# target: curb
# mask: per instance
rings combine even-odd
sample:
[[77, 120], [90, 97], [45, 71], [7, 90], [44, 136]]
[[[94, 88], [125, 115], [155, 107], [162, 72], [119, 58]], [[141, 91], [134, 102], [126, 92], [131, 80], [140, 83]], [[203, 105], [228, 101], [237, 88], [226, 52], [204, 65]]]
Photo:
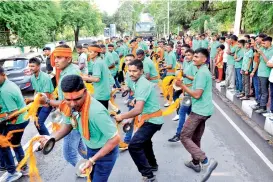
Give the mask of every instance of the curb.
[[242, 120], [244, 121], [261, 136], [264, 140], [272, 142], [273, 140], [273, 118], [271, 117], [266, 117], [253, 111], [254, 110], [250, 107], [256, 104], [255, 100], [251, 98], [251, 100], [243, 100], [243, 101], [239, 99], [235, 96], [235, 91], [233, 90], [229, 90], [224, 87], [221, 87], [221, 86], [223, 82], [219, 83], [213, 82], [214, 91], [221, 99], [222, 100], [229, 105], [230, 103], [231, 105], [231, 109], [241, 116]]

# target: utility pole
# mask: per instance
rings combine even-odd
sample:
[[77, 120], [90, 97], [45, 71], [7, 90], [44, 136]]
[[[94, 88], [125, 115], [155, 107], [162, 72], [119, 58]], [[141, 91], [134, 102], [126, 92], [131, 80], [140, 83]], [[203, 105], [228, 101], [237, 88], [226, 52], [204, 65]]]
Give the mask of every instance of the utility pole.
[[167, 19], [168, 23], [167, 21], [167, 34], [169, 37], [170, 33], [170, 15], [169, 17], [170, 13], [170, 0], [168, 0], [167, 7], [167, 13], [168, 11]]
[[234, 30], [234, 34], [238, 36], [240, 33], [240, 26], [241, 20], [242, 6], [243, 0], [237, 0], [236, 3], [236, 10], [235, 19]]

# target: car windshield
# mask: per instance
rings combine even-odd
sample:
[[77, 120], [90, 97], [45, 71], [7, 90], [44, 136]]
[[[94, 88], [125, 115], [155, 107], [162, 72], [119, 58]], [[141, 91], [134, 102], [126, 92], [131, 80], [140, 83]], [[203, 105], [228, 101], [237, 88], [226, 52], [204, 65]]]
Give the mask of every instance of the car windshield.
[[149, 22], [143, 23], [144, 22], [140, 23], [137, 23], [136, 26], [136, 32], [146, 32], [153, 31], [154, 27], [152, 23], [147, 23]]
[[26, 64], [26, 61], [28, 60], [24, 59], [18, 59], [16, 60], [9, 60], [5, 61], [3, 65], [4, 69], [21, 69], [25, 68]]

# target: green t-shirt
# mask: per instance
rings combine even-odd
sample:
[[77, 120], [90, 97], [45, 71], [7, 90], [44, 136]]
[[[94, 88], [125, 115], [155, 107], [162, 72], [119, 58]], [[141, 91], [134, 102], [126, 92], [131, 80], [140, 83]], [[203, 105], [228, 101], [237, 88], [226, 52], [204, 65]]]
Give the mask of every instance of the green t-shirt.
[[[271, 69], [271, 68], [267, 66], [262, 56], [260, 54], [260, 62], [258, 68], [258, 76], [261, 77], [269, 77]], [[262, 49], [260, 50], [262, 50], [264, 54], [267, 58], [269, 61], [272, 58], [273, 54], [273, 46], [269, 47], [271, 48], [265, 49], [266, 48]]]
[[[143, 101], [145, 102], [142, 114], [150, 114], [160, 110], [160, 106], [159, 102], [154, 85], [154, 84], [148, 81], [143, 75], [137, 80], [138, 81], [133, 83], [133, 90], [135, 90], [134, 95], [136, 101]], [[158, 117], [152, 118], [144, 122], [149, 122], [155, 124], [163, 124], [164, 122], [162, 116]]]
[[95, 82], [93, 83], [94, 89], [94, 98], [98, 100], [109, 100], [110, 98], [110, 83], [109, 74], [109, 70], [107, 66], [105, 61], [104, 61], [99, 57], [95, 59], [92, 72], [94, 77], [100, 78], [100, 80], [99, 82]]
[[38, 92], [41, 93], [52, 93], [54, 91], [54, 87], [52, 83], [51, 79], [49, 75], [41, 71], [40, 71], [37, 78], [36, 77], [34, 74], [31, 76], [31, 81], [33, 89], [38, 93]]
[[130, 88], [134, 93], [134, 86], [133, 88], [134, 83], [131, 79], [128, 72], [127, 72], [125, 76], [125, 83], [129, 89]]
[[[198, 70], [198, 68], [194, 65], [193, 61], [189, 61], [185, 60], [184, 59], [182, 67], [183, 69], [183, 73], [189, 76], [193, 76], [193, 78], [196, 74]], [[186, 84], [192, 84], [193, 81], [187, 78], [183, 78], [183, 83]], [[188, 87], [191, 88], [193, 87]]]
[[[77, 126], [76, 128], [80, 133], [82, 137], [83, 141], [87, 146], [88, 147], [92, 149], [98, 149], [103, 147], [106, 143], [106, 142], [112, 138], [117, 135], [117, 128], [111, 118], [109, 114], [107, 109], [99, 102], [95, 99], [91, 97], [91, 103], [89, 109], [89, 122], [90, 140], [85, 139], [83, 135], [83, 131], [82, 126], [80, 113], [77, 119]], [[71, 124], [71, 122], [70, 118], [66, 117], [65, 119], [65, 123], [67, 124]]]
[[[144, 73], [147, 74], [147, 73], [150, 74], [150, 77], [154, 77], [159, 75], [158, 74], [156, 70], [155, 66], [153, 62], [149, 57], [145, 57], [144, 61], [143, 59]], [[154, 83], [158, 83], [158, 79], [154, 80], [149, 80]]]
[[209, 41], [206, 39], [200, 41], [201, 43], [201, 47], [207, 49], [209, 45]]
[[61, 88], [61, 82], [64, 77], [68, 75], [80, 75], [81, 73], [80, 69], [75, 65], [71, 63], [70, 65], [69, 65], [63, 70], [62, 71], [60, 74], [60, 78], [58, 86], [58, 100], [64, 100], [64, 96], [63, 92]]
[[[167, 58], [166, 62], [167, 66], [168, 66], [172, 65], [172, 69], [175, 69], [176, 67], [176, 56], [174, 52], [172, 51], [168, 53], [167, 54]], [[175, 73], [168, 73], [167, 71], [167, 75], [175, 75]]]
[[[107, 51], [104, 55], [103, 53], [103, 59], [106, 64], [108, 68], [113, 64], [115, 63], [113, 56], [111, 52]], [[116, 72], [116, 69], [114, 68], [110, 70], [110, 71], [113, 76]]]
[[91, 60], [87, 62], [88, 70], [88, 74], [91, 75], [92, 75], [92, 73], [94, 62]]
[[120, 62], [119, 55], [114, 51], [110, 52], [112, 53], [113, 60], [115, 64], [115, 69], [113, 70], [115, 70], [113, 74], [111, 71], [112, 75], [112, 76], [116, 76], [117, 70], [118, 72]]
[[125, 57], [128, 53], [129, 54], [130, 49], [129, 48], [125, 43], [122, 45], [123, 49], [123, 54]]
[[[16, 110], [19, 110], [25, 107], [26, 105], [24, 101], [24, 99], [20, 89], [15, 83], [7, 79], [6, 79], [2, 85], [0, 85], [0, 104], [2, 108], [0, 113], [10, 113]], [[26, 113], [26, 112], [24, 113], [19, 115], [17, 119], [15, 124], [20, 124], [24, 122], [25, 122], [24, 117]], [[11, 122], [6, 123], [9, 124], [11, 124]]]
[[250, 48], [248, 51], [247, 49], [244, 55], [242, 65], [242, 69], [243, 71], [247, 71], [251, 72], [252, 70], [251, 64], [248, 70], [248, 66], [250, 62], [253, 58], [254, 54], [253, 56], [253, 50]]
[[[227, 56], [227, 64], [230, 65], [234, 65], [235, 64], [234, 55], [228, 55]], [[237, 48], [237, 45], [232, 46], [231, 44], [230, 46], [230, 52], [233, 54], [234, 54]]]
[[146, 42], [142, 41], [140, 43], [139, 41], [139, 45], [138, 43], [140, 49], [144, 50], [142, 51], [147, 51], [148, 50], [148, 46], [147, 46]]
[[243, 48], [237, 48], [236, 53], [237, 59], [241, 59], [239, 61], [235, 61], [235, 68], [242, 68], [242, 63], [244, 55], [245, 49]]
[[192, 45], [192, 49], [195, 50], [199, 48], [200, 48], [201, 44], [200, 46], [201, 41], [196, 39], [193, 39]]
[[217, 49], [220, 44], [219, 41], [213, 41], [210, 46], [210, 56], [211, 60], [214, 59], [217, 53]]
[[192, 112], [204, 116], [211, 116], [213, 112], [214, 108], [212, 101], [212, 79], [211, 74], [206, 65], [202, 65], [197, 72], [197, 73], [194, 78], [193, 83], [193, 90], [201, 89], [204, 91], [199, 99], [196, 99], [192, 97]]

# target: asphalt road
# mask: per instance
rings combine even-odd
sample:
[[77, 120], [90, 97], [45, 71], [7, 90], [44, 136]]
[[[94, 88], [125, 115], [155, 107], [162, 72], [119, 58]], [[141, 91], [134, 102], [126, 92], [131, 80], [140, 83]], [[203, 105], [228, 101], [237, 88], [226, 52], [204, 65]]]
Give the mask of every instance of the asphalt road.
[[[227, 106], [215, 94], [213, 98], [217, 106], [213, 115], [207, 122], [205, 132], [202, 141], [202, 148], [206, 153], [209, 158], [215, 158], [218, 162], [218, 166], [208, 181], [213, 182], [272, 182], [273, 176], [273, 157], [272, 153], [273, 149], [267, 142], [263, 140], [247, 125]], [[173, 115], [165, 117], [165, 123], [162, 128], [153, 138], [155, 154], [159, 165], [159, 171], [155, 173], [159, 182], [197, 182], [201, 180], [201, 175], [184, 166], [184, 161], [190, 159], [190, 156], [183, 146], [180, 142], [172, 143], [166, 141], [175, 134], [176, 129], [178, 122], [172, 121]], [[76, 177], [74, 168], [65, 161], [62, 155], [62, 142], [60, 141], [49, 155], [45, 156], [39, 153], [36, 154], [38, 162], [38, 167], [43, 181], [48, 182], [62, 182], [87, 181], [84, 179], [80, 179]], [[131, 158], [128, 151], [121, 152], [108, 182], [140, 182], [142, 178]], [[25, 132], [23, 139], [23, 144], [27, 143], [28, 140], [38, 132], [31, 122]], [[119, 93], [116, 99], [123, 112], [127, 110]], [[28, 181], [28, 177], [23, 177], [18, 181], [23, 182]], [[163, 107], [164, 102], [162, 97], [158, 96]]]

